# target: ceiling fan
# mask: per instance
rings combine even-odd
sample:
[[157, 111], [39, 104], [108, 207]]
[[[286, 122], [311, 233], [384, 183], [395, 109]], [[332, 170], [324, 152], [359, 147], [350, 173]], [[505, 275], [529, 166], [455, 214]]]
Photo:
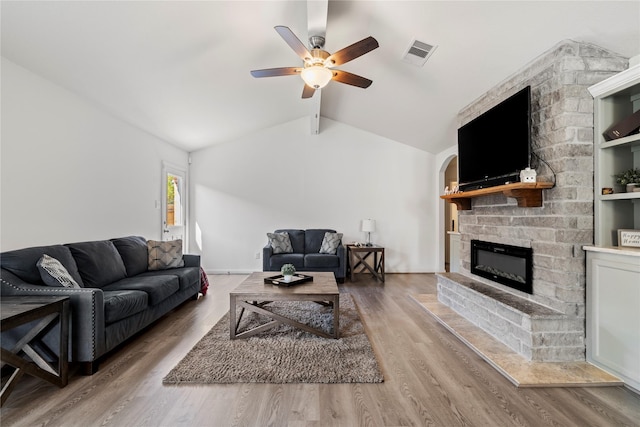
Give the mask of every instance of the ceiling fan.
[[310, 36], [311, 52], [287, 26], [276, 26], [275, 29], [285, 41], [305, 63], [302, 67], [286, 67], [256, 70], [251, 71], [252, 76], [257, 78], [293, 75], [300, 75], [305, 83], [302, 98], [311, 98], [317, 89], [321, 89], [332, 80], [357, 87], [366, 88], [372, 84], [372, 80], [341, 70], [333, 69], [333, 67], [341, 65], [365, 54], [379, 47], [377, 40], [370, 36], [362, 40], [331, 54], [323, 50], [325, 39], [321, 36]]

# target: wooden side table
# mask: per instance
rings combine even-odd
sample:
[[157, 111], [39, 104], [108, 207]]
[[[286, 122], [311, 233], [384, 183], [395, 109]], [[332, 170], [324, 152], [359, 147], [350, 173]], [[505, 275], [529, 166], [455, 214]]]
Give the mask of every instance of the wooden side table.
[[[68, 381], [68, 351], [69, 329], [69, 297], [11, 296], [6, 296], [1, 299], [0, 331], [3, 333], [18, 326], [37, 321], [11, 348], [1, 347], [1, 357], [2, 365], [7, 364], [16, 368], [1, 391], [0, 405], [3, 405], [19, 379], [25, 373], [43, 379], [60, 387], [66, 386]], [[57, 325], [59, 325], [59, 342], [57, 366], [52, 366], [40, 353], [46, 351], [47, 357], [52, 353], [47, 345], [42, 342], [40, 338]], [[23, 358], [22, 354], [26, 355], [30, 360]], [[38, 348], [43, 345], [43, 349]]]
[[384, 282], [385, 280], [385, 248], [377, 245], [367, 246], [363, 246], [347, 245], [347, 256], [349, 263], [350, 280], [354, 281], [354, 274], [358, 273], [367, 272], [371, 273], [375, 279]]

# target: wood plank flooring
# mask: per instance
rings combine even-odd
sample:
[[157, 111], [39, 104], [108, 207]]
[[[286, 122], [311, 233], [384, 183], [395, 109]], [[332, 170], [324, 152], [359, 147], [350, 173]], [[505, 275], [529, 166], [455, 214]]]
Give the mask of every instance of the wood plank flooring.
[[435, 293], [435, 277], [431, 274], [387, 274], [385, 285], [360, 276], [356, 282], [340, 285], [341, 291], [353, 294], [386, 380], [381, 384], [236, 384], [189, 386], [162, 386], [162, 378], [228, 310], [228, 294], [245, 276], [210, 276], [209, 294], [197, 301], [190, 301], [156, 323], [103, 360], [97, 373], [92, 376], [71, 375], [67, 388], [61, 389], [35, 378], [24, 377], [2, 408], [0, 422], [4, 426], [363, 426], [640, 426], [640, 396], [623, 387], [569, 388], [517, 388], [425, 312], [409, 295]]

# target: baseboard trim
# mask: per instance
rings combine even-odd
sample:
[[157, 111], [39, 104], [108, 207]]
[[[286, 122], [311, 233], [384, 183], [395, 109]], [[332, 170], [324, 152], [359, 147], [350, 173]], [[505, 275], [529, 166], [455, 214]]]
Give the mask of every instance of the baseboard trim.
[[241, 275], [250, 274], [256, 271], [257, 270], [205, 270], [205, 273], [209, 275]]

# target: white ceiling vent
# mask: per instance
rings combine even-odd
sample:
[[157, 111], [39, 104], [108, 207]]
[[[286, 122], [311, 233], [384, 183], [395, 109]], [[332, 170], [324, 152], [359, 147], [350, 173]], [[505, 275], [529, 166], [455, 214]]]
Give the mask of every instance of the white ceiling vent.
[[414, 39], [408, 48], [403, 57], [403, 61], [419, 66], [423, 66], [436, 49], [437, 46], [428, 44], [415, 39]]

